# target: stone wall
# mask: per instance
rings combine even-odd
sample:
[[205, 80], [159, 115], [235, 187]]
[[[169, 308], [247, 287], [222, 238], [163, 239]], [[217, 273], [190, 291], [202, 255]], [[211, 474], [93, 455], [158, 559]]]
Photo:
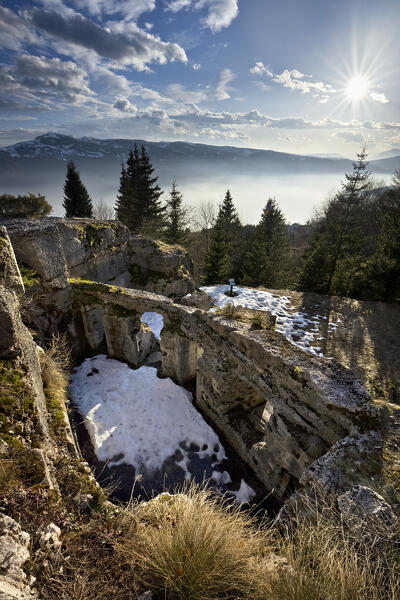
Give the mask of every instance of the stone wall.
[[126, 227], [117, 221], [101, 222], [90, 219], [74, 219], [47, 218], [39, 220], [19, 219], [3, 220], [19, 263], [23, 263], [38, 273], [44, 286], [52, 290], [65, 288], [68, 284], [68, 278], [81, 278], [121, 286], [143, 289], [168, 296], [183, 296], [196, 288], [193, 279], [193, 266], [189, 255], [183, 248], [171, 246], [139, 236], [132, 236]]
[[[162, 373], [182, 384], [196, 379], [196, 403], [214, 426], [230, 443], [268, 491], [280, 499], [300, 481], [310, 482], [318, 464], [325, 477], [343, 491], [355, 482], [338, 465], [335, 454], [328, 460], [337, 444], [361, 444], [371, 472], [378, 470], [380, 465], [382, 417], [366, 391], [350, 372], [335, 362], [315, 357], [298, 349], [273, 330], [266, 331], [252, 330], [249, 325], [191, 307], [180, 305], [167, 298], [146, 292], [92, 283], [74, 282], [71, 287], [81, 306], [97, 306], [104, 326], [111, 310], [121, 315], [114, 328], [114, 337], [125, 336], [131, 316], [123, 317], [124, 312], [134, 311], [138, 316], [147, 311], [156, 311], [164, 316], [164, 328], [161, 334]], [[340, 481], [337, 474], [342, 473]]]

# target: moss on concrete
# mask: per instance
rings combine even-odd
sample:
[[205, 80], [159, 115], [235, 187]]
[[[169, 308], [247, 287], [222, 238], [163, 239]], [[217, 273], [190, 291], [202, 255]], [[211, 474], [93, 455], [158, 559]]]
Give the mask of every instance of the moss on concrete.
[[0, 360], [0, 436], [7, 441], [11, 438], [24, 433], [25, 424], [28, 419], [34, 420], [35, 414], [34, 397], [26, 381], [27, 371], [25, 367], [17, 365], [11, 360]]
[[84, 232], [86, 243], [90, 248], [102, 242], [104, 238], [101, 234], [104, 230], [111, 229], [114, 231], [116, 230], [116, 223], [112, 222], [97, 222], [88, 224], [84, 229]]
[[41, 277], [39, 273], [33, 269], [29, 267], [23, 263], [18, 264], [22, 279], [25, 287], [30, 287], [41, 282]]

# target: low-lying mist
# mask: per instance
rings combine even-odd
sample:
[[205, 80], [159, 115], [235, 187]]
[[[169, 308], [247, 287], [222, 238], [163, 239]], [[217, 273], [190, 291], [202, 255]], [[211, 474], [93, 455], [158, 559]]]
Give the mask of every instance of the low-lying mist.
[[[229, 177], [197, 178], [189, 180], [177, 178], [177, 184], [184, 196], [185, 203], [196, 206], [203, 201], [211, 201], [218, 205], [229, 187], [243, 223], [258, 223], [263, 207], [269, 197], [275, 197], [288, 222], [305, 223], [312, 215], [314, 208], [319, 206], [325, 201], [329, 194], [339, 189], [343, 175], [335, 174], [314, 175], [246, 176], [233, 174]], [[62, 207], [63, 197], [63, 177], [56, 181], [52, 175], [39, 182], [21, 181], [19, 185], [12, 184], [2, 185], [1, 193], [21, 194], [29, 192], [44, 194], [53, 207], [53, 216], [62, 216], [64, 212]], [[114, 177], [106, 176], [99, 177], [91, 173], [87, 174], [82, 170], [81, 175], [94, 203], [102, 198], [108, 205], [114, 206], [119, 183], [118, 172]], [[162, 198], [166, 200], [173, 175], [170, 179], [164, 175], [159, 182], [164, 192]]]

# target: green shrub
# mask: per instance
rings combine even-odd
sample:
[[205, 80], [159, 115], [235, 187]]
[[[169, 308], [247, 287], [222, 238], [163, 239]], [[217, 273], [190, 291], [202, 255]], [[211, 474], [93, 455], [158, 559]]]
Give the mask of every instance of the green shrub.
[[50, 214], [52, 210], [52, 206], [46, 201], [45, 197], [39, 194], [29, 194], [16, 196], [9, 194], [2, 194], [0, 197], [0, 218], [29, 218], [27, 217], [37, 218], [44, 217]]

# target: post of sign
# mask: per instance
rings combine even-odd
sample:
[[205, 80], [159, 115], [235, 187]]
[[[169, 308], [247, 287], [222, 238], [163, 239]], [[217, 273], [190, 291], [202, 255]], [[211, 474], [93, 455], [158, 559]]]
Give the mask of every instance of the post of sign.
[[229, 293], [230, 296], [233, 297], [233, 287], [235, 284], [235, 283], [234, 279], [229, 279], [230, 292]]

